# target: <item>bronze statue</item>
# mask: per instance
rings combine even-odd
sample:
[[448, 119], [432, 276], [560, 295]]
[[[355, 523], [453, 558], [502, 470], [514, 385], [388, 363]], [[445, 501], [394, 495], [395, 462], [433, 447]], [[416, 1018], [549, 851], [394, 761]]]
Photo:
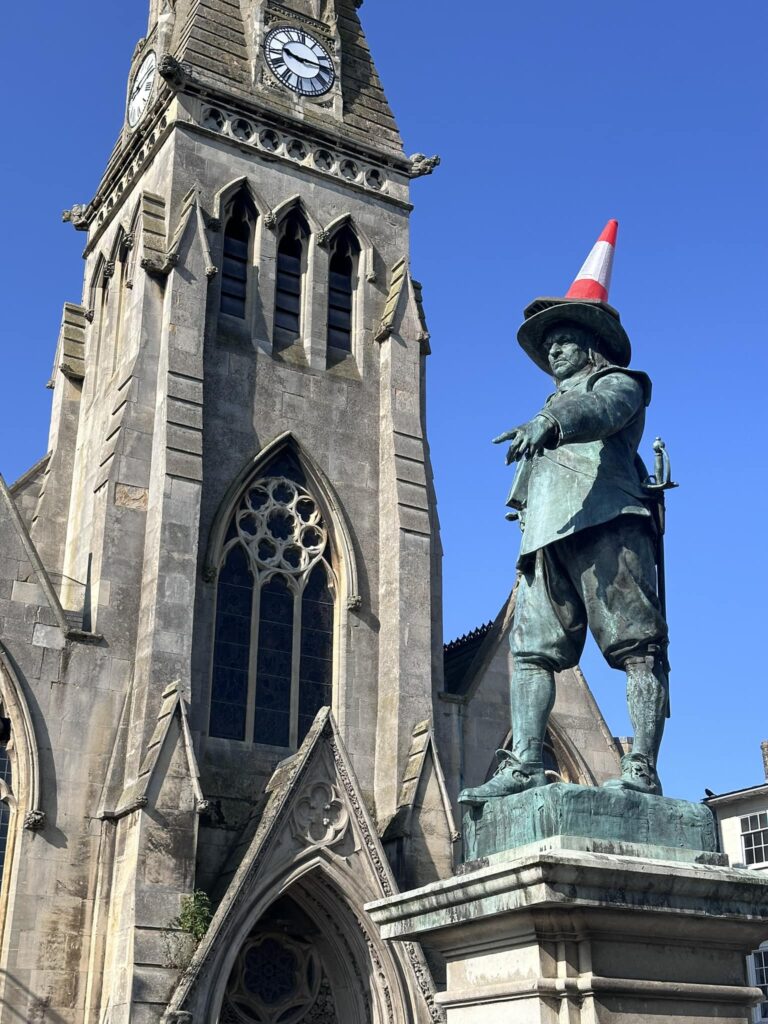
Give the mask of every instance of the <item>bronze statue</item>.
[[538, 367], [554, 377], [557, 388], [534, 418], [494, 439], [494, 443], [510, 442], [505, 462], [519, 464], [507, 504], [517, 511], [523, 531], [518, 567], [519, 577], [511, 640], [515, 664], [511, 681], [512, 749], [498, 751], [498, 771], [486, 785], [463, 791], [459, 801], [472, 805], [546, 784], [541, 747], [555, 699], [555, 673], [578, 665], [589, 627], [610, 667], [626, 671], [629, 713], [635, 732], [633, 750], [621, 759], [621, 776], [605, 785], [661, 795], [657, 759], [668, 709], [667, 627], [658, 591], [659, 505], [638, 452], [652, 385], [646, 374], [630, 368], [631, 346], [618, 314], [603, 298], [586, 298], [576, 282], [566, 298], [539, 298], [527, 307], [518, 342]]

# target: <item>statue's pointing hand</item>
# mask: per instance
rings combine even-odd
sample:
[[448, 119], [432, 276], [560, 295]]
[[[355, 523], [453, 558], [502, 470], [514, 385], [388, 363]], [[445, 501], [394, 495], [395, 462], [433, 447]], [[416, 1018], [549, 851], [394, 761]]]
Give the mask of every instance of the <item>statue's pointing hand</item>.
[[539, 414], [529, 422], [504, 433], [493, 439], [493, 444], [499, 444], [507, 441], [511, 442], [507, 452], [505, 461], [507, 465], [522, 458], [529, 459], [540, 453], [547, 447], [554, 447], [554, 442], [558, 432], [557, 424], [547, 416]]

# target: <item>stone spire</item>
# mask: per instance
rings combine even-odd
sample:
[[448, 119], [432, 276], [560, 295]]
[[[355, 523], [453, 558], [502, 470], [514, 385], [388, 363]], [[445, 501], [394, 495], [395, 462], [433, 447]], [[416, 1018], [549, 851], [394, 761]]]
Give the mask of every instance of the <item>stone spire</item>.
[[764, 774], [767, 783], [768, 781], [768, 740], [764, 740], [761, 744], [761, 749], [763, 762]]
[[[357, 12], [358, 0], [244, 0], [153, 0], [149, 44], [156, 24], [159, 37], [173, 23], [168, 44], [162, 48], [178, 61], [193, 84], [205, 87], [213, 96], [217, 93], [300, 121], [333, 129], [369, 149], [383, 150], [402, 158], [402, 140], [376, 70]], [[261, 44], [271, 28], [282, 24], [298, 26], [315, 35], [332, 54], [338, 78], [333, 88], [321, 101], [303, 100], [282, 89], [268, 69]]]

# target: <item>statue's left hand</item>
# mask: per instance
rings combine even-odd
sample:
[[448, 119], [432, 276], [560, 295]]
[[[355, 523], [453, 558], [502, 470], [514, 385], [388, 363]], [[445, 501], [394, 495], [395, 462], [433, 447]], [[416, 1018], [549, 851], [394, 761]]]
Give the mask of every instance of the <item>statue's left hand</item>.
[[504, 433], [493, 439], [492, 443], [496, 444], [511, 441], [505, 460], [507, 465], [524, 457], [528, 459], [542, 452], [557, 430], [556, 425], [546, 417], [538, 415], [529, 422]]

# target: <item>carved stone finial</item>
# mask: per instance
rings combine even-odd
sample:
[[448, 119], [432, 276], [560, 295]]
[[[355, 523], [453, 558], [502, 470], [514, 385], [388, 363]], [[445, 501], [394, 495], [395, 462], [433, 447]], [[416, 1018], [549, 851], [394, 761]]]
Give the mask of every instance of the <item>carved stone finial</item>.
[[31, 831], [39, 831], [45, 826], [45, 812], [38, 810], [27, 812], [24, 819], [24, 829]]
[[189, 78], [188, 74], [182, 63], [170, 54], [165, 52], [160, 59], [158, 66], [158, 70], [162, 78], [168, 82], [173, 88], [177, 89], [182, 88]]
[[319, 247], [326, 248], [330, 242], [331, 236], [329, 232], [323, 229], [322, 229], [316, 233], [316, 240]]
[[67, 223], [71, 223], [76, 230], [81, 231], [87, 231], [89, 226], [87, 221], [88, 205], [84, 204], [74, 204], [71, 208], [62, 212], [62, 222]]
[[410, 177], [415, 178], [427, 175], [432, 174], [436, 167], [440, 165], [441, 159], [439, 155], [435, 155], [428, 157], [422, 153], [415, 153], [409, 158], [410, 164]]
[[264, 214], [264, 223], [267, 228], [271, 230], [275, 229], [277, 225], [277, 219], [275, 215], [272, 211], [269, 211]]

